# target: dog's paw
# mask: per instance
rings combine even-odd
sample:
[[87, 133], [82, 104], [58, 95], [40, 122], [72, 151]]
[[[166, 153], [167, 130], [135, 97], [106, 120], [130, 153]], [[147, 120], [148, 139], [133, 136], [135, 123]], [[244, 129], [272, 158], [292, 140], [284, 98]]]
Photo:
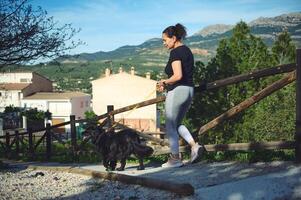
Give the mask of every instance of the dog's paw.
[[124, 171], [124, 168], [120, 167], [115, 170], [119, 171]]

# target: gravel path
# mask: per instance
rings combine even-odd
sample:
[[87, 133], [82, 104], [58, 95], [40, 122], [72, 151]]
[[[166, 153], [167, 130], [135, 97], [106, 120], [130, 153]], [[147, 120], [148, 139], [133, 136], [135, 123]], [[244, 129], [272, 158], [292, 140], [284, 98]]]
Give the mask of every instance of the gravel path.
[[[174, 169], [163, 169], [159, 167], [149, 166], [143, 171], [137, 171], [135, 166], [128, 165], [125, 171], [119, 173], [135, 176], [142, 176], [182, 183], [190, 183], [195, 189], [195, 194], [192, 196], [185, 197], [166, 191], [148, 188], [137, 185], [129, 185], [118, 182], [92, 178], [88, 176], [63, 172], [43, 170], [34, 170], [27, 168], [28, 164], [11, 164], [9, 169], [0, 171], [0, 199], [83, 199], [113, 199], [136, 200], [140, 199], [153, 200], [165, 200], [174, 199], [195, 200], [193, 199], [204, 200], [266, 200], [295, 199], [301, 199], [301, 166], [291, 162], [277, 161], [268, 163], [240, 163], [230, 162], [208, 163], [199, 163]], [[103, 165], [88, 165], [82, 164], [71, 167], [85, 170], [104, 171]], [[35, 166], [57, 166], [57, 163], [36, 163]]]
[[94, 179], [88, 176], [67, 173], [26, 169], [24, 170], [14, 169], [4, 170], [0, 171], [0, 200], [15, 199], [77, 199], [127, 199], [131, 200], [144, 199], [184, 199], [179, 196], [169, 192], [146, 188], [136, 185], [127, 185], [119, 182], [115, 182], [99, 179]]

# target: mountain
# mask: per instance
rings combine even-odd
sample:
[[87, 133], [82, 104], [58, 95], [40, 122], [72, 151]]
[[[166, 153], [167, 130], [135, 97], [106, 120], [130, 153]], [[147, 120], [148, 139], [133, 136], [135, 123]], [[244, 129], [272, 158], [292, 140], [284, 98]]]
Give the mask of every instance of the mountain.
[[233, 25], [217, 24], [213, 25], [210, 25], [204, 28], [198, 32], [194, 34], [194, 35], [198, 36], [196, 35], [200, 35], [204, 37], [205, 37], [209, 35], [216, 34], [221, 34], [230, 30], [235, 26]]
[[301, 12], [295, 12], [297, 13], [284, 14], [276, 17], [270, 18], [261, 17], [249, 23], [250, 26], [268, 26], [272, 27], [279, 26], [285, 27], [296, 26], [301, 23]]
[[[93, 61], [104, 62], [108, 60], [123, 62], [134, 60], [141, 65], [148, 66], [164, 66], [169, 53], [164, 49], [160, 38], [153, 38], [139, 45], [132, 45], [123, 46], [112, 51], [106, 52], [101, 51], [94, 53], [84, 53], [77, 55], [57, 59], [58, 62], [66, 63], [77, 62], [88, 62]], [[267, 45], [271, 46], [275, 38], [279, 33], [286, 29], [290, 33], [293, 40], [297, 46], [301, 47], [301, 12], [297, 12], [295, 13], [285, 14], [274, 17], [261, 17], [248, 23], [252, 33], [262, 38]], [[231, 36], [234, 25], [215, 24], [205, 27], [201, 30], [191, 36], [186, 38], [185, 44], [191, 48], [195, 56], [196, 60], [208, 61], [214, 54], [220, 40], [227, 37]]]
[[286, 30], [290, 33], [291, 37], [298, 47], [300, 47], [301, 45], [301, 12], [295, 12], [297, 13], [284, 14], [276, 17], [270, 18], [261, 17], [253, 21], [252, 21], [248, 24], [251, 28], [251, 32], [256, 35], [264, 39], [264, 40], [268, 45], [272, 44], [272, 43], [277, 35], [278, 34], [283, 31]]

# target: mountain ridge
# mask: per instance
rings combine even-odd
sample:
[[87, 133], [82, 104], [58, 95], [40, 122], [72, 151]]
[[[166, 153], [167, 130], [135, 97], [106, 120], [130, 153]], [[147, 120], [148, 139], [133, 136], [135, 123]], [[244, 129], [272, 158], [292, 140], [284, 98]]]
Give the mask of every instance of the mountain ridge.
[[[150, 56], [163, 61], [168, 55], [168, 51], [165, 52], [160, 38], [151, 38], [138, 45], [128, 45], [122, 46], [114, 50], [106, 52], [104, 51], [100, 51], [93, 53], [83, 53], [76, 55], [70, 55], [63, 58], [59, 58], [55, 60], [63, 63], [78, 62], [101, 61], [120, 59], [119, 60], [125, 59], [125, 60], [137, 58], [141, 59], [141, 62], [147, 61], [146, 57]], [[292, 13], [284, 14], [274, 17], [260, 17], [248, 23], [252, 33], [262, 38], [267, 45], [271, 45], [275, 38], [275, 36], [284, 30], [286, 30], [290, 33], [292, 38], [299, 47], [301, 43], [301, 12], [296, 12]], [[197, 59], [207, 59], [211, 56], [214, 55], [220, 39], [231, 36], [232, 32], [232, 28], [236, 25], [215, 24], [207, 26], [194, 34], [186, 38], [185, 44], [191, 48], [193, 48], [196, 55]]]

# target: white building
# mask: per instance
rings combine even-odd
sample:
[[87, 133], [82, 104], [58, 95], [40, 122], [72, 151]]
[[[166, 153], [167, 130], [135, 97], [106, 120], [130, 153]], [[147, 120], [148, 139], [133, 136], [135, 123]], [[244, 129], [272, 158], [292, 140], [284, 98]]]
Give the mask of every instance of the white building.
[[0, 112], [2, 112], [6, 106], [10, 106], [19, 107], [21, 106], [21, 98], [28, 96], [37, 92], [49, 92], [53, 91], [52, 85], [52, 81], [41, 75], [35, 72], [18, 72], [14, 73], [0, 73]]
[[[121, 108], [127, 106], [144, 101], [151, 99], [156, 98], [156, 81], [150, 79], [150, 74], [147, 74], [146, 78], [135, 75], [134, 69], [132, 68], [130, 73], [123, 72], [120, 67], [119, 73], [115, 74], [111, 74], [109, 69], [106, 70], [105, 76], [96, 80], [92, 81], [93, 110], [98, 116], [107, 112], [107, 105], [113, 105], [115, 109]], [[114, 116], [116, 121], [122, 123], [131, 127], [139, 130], [152, 131], [157, 131], [158, 127], [158, 115], [156, 103], [152, 105], [136, 109], [132, 111], [125, 112]]]
[[[36, 108], [39, 110], [45, 111], [49, 110], [52, 114], [52, 125], [65, 122], [66, 121], [70, 121], [70, 115], [75, 115], [76, 119], [82, 119], [85, 117], [84, 113], [91, 110], [90, 101], [91, 103], [91, 96], [87, 94], [79, 92], [39, 92], [26, 97], [21, 100], [21, 106], [24, 107]], [[59, 132], [63, 132], [66, 130], [63, 128], [62, 128], [55, 130]], [[66, 126], [67, 132], [69, 132], [70, 126]]]

